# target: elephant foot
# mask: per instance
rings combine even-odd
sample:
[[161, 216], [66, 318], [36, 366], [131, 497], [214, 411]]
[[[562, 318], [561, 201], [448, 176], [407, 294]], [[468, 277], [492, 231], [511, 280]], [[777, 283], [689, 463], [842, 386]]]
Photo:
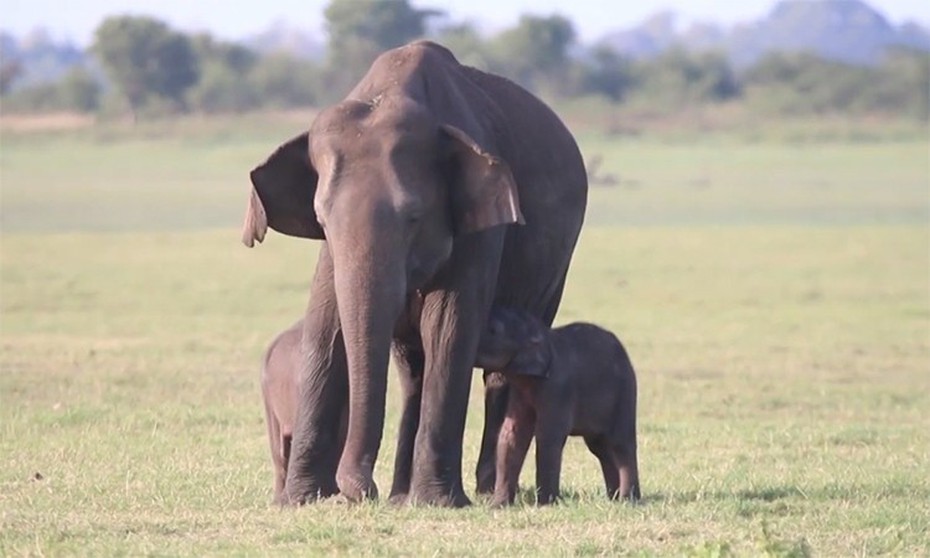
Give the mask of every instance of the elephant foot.
[[555, 504], [559, 502], [559, 497], [557, 496], [545, 494], [537, 495], [537, 506], [547, 506]]
[[454, 490], [428, 489], [422, 488], [414, 488], [406, 499], [408, 503], [419, 505], [453, 508], [460, 508], [470, 506], [471, 502], [462, 489]]
[[401, 493], [392, 493], [389, 497], [388, 501], [390, 505], [395, 506], [402, 506], [406, 504], [409, 498], [409, 494], [405, 492]]
[[409, 497], [410, 487], [409, 475], [398, 477], [395, 469], [395, 476], [388, 499], [389, 503], [393, 505], [404, 505]]
[[495, 473], [492, 466], [490, 471], [483, 470], [479, 468], [476, 475], [476, 492], [480, 495], [488, 495], [493, 494], [496, 480]]
[[347, 471], [340, 468], [336, 475], [336, 479], [340, 493], [350, 502], [360, 502], [367, 499], [378, 499], [378, 490], [376, 485], [372, 478], [371, 474], [367, 474], [360, 471]]
[[638, 486], [632, 490], [626, 492], [616, 491], [611, 499], [616, 500], [632, 504], [640, 503], [641, 499], [641, 495]]
[[494, 509], [499, 509], [507, 507], [513, 505], [513, 499], [512, 499], [505, 495], [503, 496], [495, 495], [490, 502], [490, 507]]
[[330, 497], [339, 493], [339, 489], [334, 482], [320, 484], [309, 482], [307, 483], [290, 483], [283, 494], [276, 499], [276, 503], [282, 506], [291, 506], [295, 507], [310, 504], [323, 499]]

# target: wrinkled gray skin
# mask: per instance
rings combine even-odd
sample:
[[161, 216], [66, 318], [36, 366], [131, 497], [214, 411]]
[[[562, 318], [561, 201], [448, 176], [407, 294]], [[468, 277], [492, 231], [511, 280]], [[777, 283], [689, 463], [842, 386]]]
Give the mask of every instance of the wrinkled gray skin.
[[[302, 358], [300, 351], [303, 319], [277, 335], [265, 352], [261, 373], [260, 381], [274, 473], [274, 502], [281, 504], [286, 503], [284, 492], [293, 433], [299, 398], [298, 387]], [[343, 412], [340, 423], [341, 427], [340, 440], [344, 441], [347, 413]]]
[[576, 323], [551, 330], [537, 318], [525, 312], [495, 307], [479, 344], [476, 365], [500, 371], [511, 387], [506, 415], [497, 444], [497, 474], [492, 506], [512, 505], [517, 489], [519, 476], [531, 439], [536, 437], [536, 491], [538, 504], [550, 504], [558, 498], [563, 447], [569, 435], [583, 437], [587, 446], [600, 462], [608, 497], [638, 500], [640, 496], [637, 459], [636, 416], [637, 391], [635, 373], [624, 347], [612, 333], [592, 324]]
[[[301, 372], [300, 396], [285, 491], [288, 501], [297, 505], [338, 490], [351, 501], [378, 496], [372, 477], [383, 431], [388, 360], [392, 350], [401, 373], [404, 396], [392, 498], [445, 506], [468, 505], [461, 479], [462, 442], [475, 349], [492, 303], [524, 309], [549, 324], [557, 311], [571, 257], [583, 219], [588, 187], [582, 158], [570, 133], [546, 105], [508, 80], [460, 65], [447, 49], [429, 42], [418, 42], [383, 53], [345, 100], [320, 112], [309, 131], [284, 144], [250, 174], [253, 186], [242, 237], [247, 246], [263, 239], [267, 227], [289, 235], [323, 240], [302, 335], [307, 360]], [[478, 470], [479, 492], [493, 488], [493, 447], [506, 404], [506, 386], [486, 384], [486, 424]], [[337, 408], [349, 404], [348, 432], [344, 448], [340, 453]]]

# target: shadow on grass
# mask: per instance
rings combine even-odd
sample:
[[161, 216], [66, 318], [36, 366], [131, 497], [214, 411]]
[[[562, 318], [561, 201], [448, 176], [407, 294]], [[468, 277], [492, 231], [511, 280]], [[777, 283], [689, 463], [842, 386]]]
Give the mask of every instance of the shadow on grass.
[[[899, 483], [877, 486], [832, 484], [814, 488], [789, 485], [758, 487], [739, 489], [732, 491], [709, 491], [695, 490], [679, 492], [651, 492], [644, 490], [642, 499], [636, 502], [625, 500], [616, 502], [630, 505], [681, 504], [712, 501], [725, 502], [768, 504], [790, 499], [823, 501], [857, 499], [865, 497], [912, 497], [916, 495], [930, 499], [930, 491], [920, 486]], [[576, 504], [597, 500], [609, 501], [603, 491], [580, 491], [569, 488], [562, 488], [559, 503]], [[516, 496], [514, 506], [536, 506], [536, 494], [533, 487], [520, 487]], [[474, 501], [479, 505], [488, 503], [489, 497], [478, 497]]]
[[679, 492], [644, 492], [643, 504], [660, 503], [678, 504], [708, 501], [725, 501], [770, 503], [792, 499], [825, 501], [859, 500], [869, 498], [910, 498], [930, 499], [930, 491], [927, 487], [894, 479], [885, 479], [881, 484], [870, 484], [854, 483], [846, 484], [832, 483], [816, 487], [810, 487], [798, 485], [783, 485], [746, 488], [729, 491], [718, 490], [714, 491], [695, 490]]

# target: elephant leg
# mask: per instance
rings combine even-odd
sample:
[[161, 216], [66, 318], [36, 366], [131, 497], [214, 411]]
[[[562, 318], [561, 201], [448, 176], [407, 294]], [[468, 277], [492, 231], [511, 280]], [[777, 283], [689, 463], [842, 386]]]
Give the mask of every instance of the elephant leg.
[[641, 498], [639, 479], [636, 442], [624, 441], [614, 445], [612, 453], [620, 481], [619, 486], [619, 498], [637, 501]]
[[485, 387], [485, 419], [480, 452], [476, 469], [476, 490], [478, 494], [489, 494], [494, 491], [496, 470], [495, 459], [496, 448], [500, 430], [506, 414], [509, 388], [502, 374], [494, 372], [485, 371], [483, 378]]
[[[485, 371], [484, 377], [485, 387], [485, 419], [480, 452], [476, 469], [476, 490], [478, 494], [486, 494], [494, 491], [496, 470], [495, 459], [497, 442], [501, 426], [504, 420], [508, 403], [509, 394], [511, 390], [501, 374]], [[545, 302], [539, 307], [542, 311], [541, 319], [547, 326], [551, 324], [555, 317], [558, 309], [564, 288], [566, 275], [564, 273], [551, 289]]]
[[626, 397], [621, 406], [616, 420], [614, 432], [611, 436], [611, 449], [620, 480], [619, 497], [624, 499], [637, 500], [641, 498], [638, 468], [636, 421], [637, 393], [635, 376], [631, 372], [627, 378], [627, 384], [623, 391]]
[[420, 348], [395, 342], [394, 349], [395, 360], [399, 375], [402, 392], [402, 414], [399, 427], [393, 479], [390, 500], [395, 503], [403, 503], [409, 494], [412, 472], [415, 439], [419, 423], [422, 391], [422, 382], [425, 360], [424, 354]]
[[537, 504], [544, 505], [554, 503], [560, 496], [560, 479], [563, 450], [570, 429], [571, 417], [557, 414], [546, 414], [537, 417], [536, 430], [536, 482]]
[[280, 426], [276, 418], [270, 408], [266, 396], [265, 401], [266, 424], [271, 454], [274, 473], [274, 492], [273, 501], [278, 504], [283, 502], [284, 489], [287, 469], [287, 464], [281, 444]]
[[471, 504], [462, 487], [462, 447], [468, 400], [478, 342], [493, 299], [504, 236], [504, 226], [480, 233], [460, 236], [455, 241], [452, 257], [435, 281], [433, 290], [425, 295], [420, 327], [426, 357], [424, 374], [421, 413], [415, 445], [414, 464], [410, 495], [415, 502], [458, 507]]
[[597, 457], [601, 467], [608, 499], [617, 499], [620, 482], [618, 471], [615, 462], [612, 449], [602, 437], [590, 436], [586, 436], [584, 439], [586, 445], [593, 455]]
[[496, 446], [496, 466], [497, 470], [494, 494], [491, 504], [495, 507], [507, 506], [513, 503], [519, 486], [519, 478], [534, 431], [536, 417], [532, 406], [523, 401], [514, 399], [518, 396], [514, 394], [508, 406]]
[[292, 442], [292, 438], [291, 434], [281, 435], [279, 441], [282, 454], [280, 458], [280, 469], [278, 472], [280, 483], [279, 488], [276, 492], [276, 497], [275, 502], [281, 505], [287, 504], [285, 489], [288, 467]]
[[344, 413], [348, 403], [348, 373], [333, 283], [333, 266], [328, 248], [325, 244], [321, 249], [311, 289], [311, 297], [304, 323], [302, 346], [302, 368], [299, 379], [299, 399], [293, 434], [285, 491], [287, 502], [298, 505], [337, 493], [336, 471], [344, 443], [343, 424]]
[[566, 268], [561, 277], [556, 283], [550, 296], [544, 308], [541, 318], [544, 324], [551, 327], [552, 324], [557, 314], [563, 294], [567, 276], [568, 269]]

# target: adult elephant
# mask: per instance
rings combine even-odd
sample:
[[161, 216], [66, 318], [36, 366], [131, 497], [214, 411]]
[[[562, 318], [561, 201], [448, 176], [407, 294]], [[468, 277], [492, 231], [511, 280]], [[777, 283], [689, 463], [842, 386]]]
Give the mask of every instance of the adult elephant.
[[[506, 79], [459, 64], [451, 52], [435, 43], [420, 41], [383, 53], [345, 100], [320, 112], [308, 132], [285, 143], [250, 174], [253, 187], [242, 238], [248, 247], [263, 239], [267, 226], [286, 235], [325, 240], [317, 264], [303, 333], [305, 360], [287, 482], [287, 499], [295, 505], [338, 490], [353, 501], [378, 495], [372, 476], [383, 432], [388, 361], [392, 345], [406, 381], [392, 496], [435, 505], [467, 506], [461, 478], [462, 443], [473, 364], [479, 337], [493, 302], [524, 309], [550, 324], [557, 310], [586, 205], [587, 181], [582, 158], [570, 133], [552, 111], [532, 95]], [[486, 422], [478, 473], [480, 492], [493, 488], [493, 447], [506, 403], [506, 387], [495, 383], [486, 391]], [[340, 445], [338, 410], [348, 398], [348, 429], [344, 448]]]

